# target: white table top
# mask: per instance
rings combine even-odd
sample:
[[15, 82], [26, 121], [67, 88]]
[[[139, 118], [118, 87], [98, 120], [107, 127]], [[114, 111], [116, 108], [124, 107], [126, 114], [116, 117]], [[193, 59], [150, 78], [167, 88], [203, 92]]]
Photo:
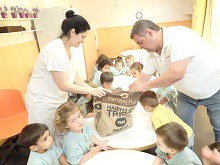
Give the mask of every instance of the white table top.
[[133, 113], [132, 112], [133, 122], [133, 126], [130, 128], [122, 132], [112, 135], [103, 138], [99, 136], [95, 129], [94, 122], [94, 118], [89, 118], [85, 119], [85, 122], [94, 130], [95, 134], [96, 137], [100, 139], [108, 140], [107, 144], [113, 148], [122, 149], [128, 149], [143, 150], [154, 147], [156, 142], [156, 136], [152, 123], [150, 119], [150, 114], [147, 112], [143, 110], [142, 106], [138, 103]]
[[153, 162], [155, 158], [155, 156], [143, 152], [131, 150], [111, 150], [109, 151], [101, 152], [86, 162], [85, 165], [104, 165], [102, 164], [110, 165], [108, 164], [115, 165], [152, 165]]

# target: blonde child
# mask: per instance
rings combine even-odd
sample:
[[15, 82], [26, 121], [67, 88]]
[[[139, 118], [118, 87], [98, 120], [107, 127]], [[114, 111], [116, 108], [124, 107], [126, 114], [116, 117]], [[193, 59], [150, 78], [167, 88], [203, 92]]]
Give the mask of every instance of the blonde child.
[[50, 135], [49, 129], [45, 124], [35, 123], [34, 124], [30, 124], [24, 127], [21, 132], [20, 135], [19, 139], [20, 143], [31, 150], [27, 164], [30, 165], [36, 165], [51, 164], [55, 165], [64, 164], [62, 165], [68, 164], [65, 156], [64, 155], [62, 150], [54, 145], [52, 137]]
[[101, 73], [106, 72], [110, 72], [110, 68], [111, 64], [109, 60], [104, 58], [105, 59], [101, 59], [98, 64], [98, 71], [96, 72], [92, 81], [97, 87], [101, 87], [100, 78]]
[[164, 164], [175, 165], [202, 165], [202, 164], [197, 155], [191, 150], [187, 147], [186, 147], [188, 143], [187, 133], [183, 127], [183, 126], [175, 122], [170, 122], [156, 129], [157, 141], [157, 147], [156, 151], [157, 155], [153, 163], [153, 165], [160, 165]]
[[[80, 106], [71, 101], [63, 104], [57, 109], [55, 117], [55, 124], [59, 131], [65, 133], [63, 143], [63, 149], [69, 163], [72, 164], [80, 164], [84, 163], [91, 158], [97, 154], [102, 150], [108, 150], [110, 149], [107, 145], [105, 141], [103, 142], [99, 140], [93, 135], [93, 131], [84, 123], [84, 119], [81, 113], [81, 109]], [[93, 146], [94, 144], [98, 146]]]
[[167, 123], [172, 122], [176, 122], [183, 126], [185, 130], [186, 130], [188, 135], [189, 141], [188, 147], [190, 148], [193, 146], [194, 142], [194, 136], [192, 128], [190, 127], [179, 118], [171, 109], [166, 107], [166, 106], [159, 104], [158, 101], [156, 93], [152, 91], [148, 90], [149, 91], [145, 91], [140, 97], [140, 100], [139, 98], [140, 103], [147, 112], [151, 112], [151, 120], [153, 124], [155, 129]]
[[112, 73], [108, 72], [103, 72], [100, 77], [100, 81], [103, 88], [111, 90], [112, 88], [113, 78], [114, 80]]
[[[166, 104], [168, 106], [175, 112], [177, 111], [177, 93], [176, 89], [172, 86], [170, 86], [166, 87], [160, 88], [156, 90], [157, 96], [158, 94], [159, 103], [163, 105], [164, 104]], [[140, 63], [140, 62], [136, 62], [132, 64], [130, 68], [132, 75], [134, 78], [138, 78], [140, 75], [143, 69], [143, 64]]]
[[206, 165], [219, 165], [220, 163], [220, 142], [218, 141], [216, 142], [215, 142], [209, 145], [202, 148], [202, 154], [203, 164]]
[[134, 62], [134, 58], [133, 55], [128, 55], [128, 57], [127, 55], [125, 59], [126, 65], [129, 69]]
[[126, 71], [125, 75], [132, 76], [130, 69], [131, 65], [134, 63], [134, 59], [133, 55], [130, 55], [126, 56], [125, 60], [126, 64], [126, 68], [125, 66]]
[[115, 61], [115, 67], [111, 67], [111, 69], [110, 70], [113, 75], [116, 76], [122, 75], [126, 73], [126, 68], [124, 67], [124, 63], [122, 57], [118, 56]]
[[131, 73], [134, 78], [138, 78], [140, 75], [143, 69], [143, 64], [142, 64], [139, 62], [134, 62], [130, 67], [130, 69]]

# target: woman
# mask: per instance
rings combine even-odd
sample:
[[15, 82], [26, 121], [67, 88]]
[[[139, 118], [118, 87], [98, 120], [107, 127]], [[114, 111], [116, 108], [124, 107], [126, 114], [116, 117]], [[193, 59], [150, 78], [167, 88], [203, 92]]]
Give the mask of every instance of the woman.
[[101, 97], [105, 95], [105, 89], [92, 88], [83, 81], [80, 77], [80, 73], [77, 72], [77, 61], [72, 57], [78, 55], [72, 54], [71, 47], [78, 47], [84, 40], [90, 27], [88, 23], [82, 16], [74, 14], [73, 10], [66, 13], [66, 19], [62, 23], [61, 30], [62, 28], [62, 34], [60, 37], [46, 45], [41, 51], [38, 58], [33, 71], [30, 81], [28, 85], [27, 90], [25, 97], [26, 106], [28, 111], [28, 123], [43, 123], [47, 125], [50, 129], [51, 134], [54, 136], [56, 144], [57, 143], [57, 134], [55, 137], [53, 122], [55, 112], [58, 107], [62, 104], [67, 101], [68, 96], [68, 92], [82, 94], [92, 94], [90, 95]]

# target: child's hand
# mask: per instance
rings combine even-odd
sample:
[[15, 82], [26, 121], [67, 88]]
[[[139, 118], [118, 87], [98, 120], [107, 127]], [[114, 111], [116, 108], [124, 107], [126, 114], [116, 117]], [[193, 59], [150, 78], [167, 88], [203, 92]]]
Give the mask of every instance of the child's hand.
[[108, 146], [106, 142], [109, 140], [104, 140], [101, 144], [102, 151], [103, 150], [108, 151], [106, 150], [111, 150], [111, 147]]
[[102, 147], [100, 146], [94, 146], [96, 147], [92, 147], [90, 151], [93, 155], [94, 155], [98, 154], [102, 149]]

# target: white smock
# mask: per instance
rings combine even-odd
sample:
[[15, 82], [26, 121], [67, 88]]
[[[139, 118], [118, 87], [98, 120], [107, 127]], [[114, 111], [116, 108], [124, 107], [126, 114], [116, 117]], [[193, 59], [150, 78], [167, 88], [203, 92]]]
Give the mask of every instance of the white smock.
[[68, 92], [61, 91], [56, 84], [52, 76], [52, 71], [55, 71], [68, 73], [69, 79], [68, 81], [73, 83], [75, 78], [77, 65], [77, 60], [75, 60], [74, 56], [71, 52], [71, 58], [69, 58], [67, 54], [62, 40], [58, 38], [45, 46], [41, 51], [38, 58], [36, 63], [29, 83], [27, 89], [25, 96], [25, 101], [28, 112], [28, 123], [42, 123], [46, 124], [49, 128], [52, 136], [54, 135], [54, 128], [53, 123], [54, 115], [56, 110], [59, 106], [67, 101], [68, 97]]

